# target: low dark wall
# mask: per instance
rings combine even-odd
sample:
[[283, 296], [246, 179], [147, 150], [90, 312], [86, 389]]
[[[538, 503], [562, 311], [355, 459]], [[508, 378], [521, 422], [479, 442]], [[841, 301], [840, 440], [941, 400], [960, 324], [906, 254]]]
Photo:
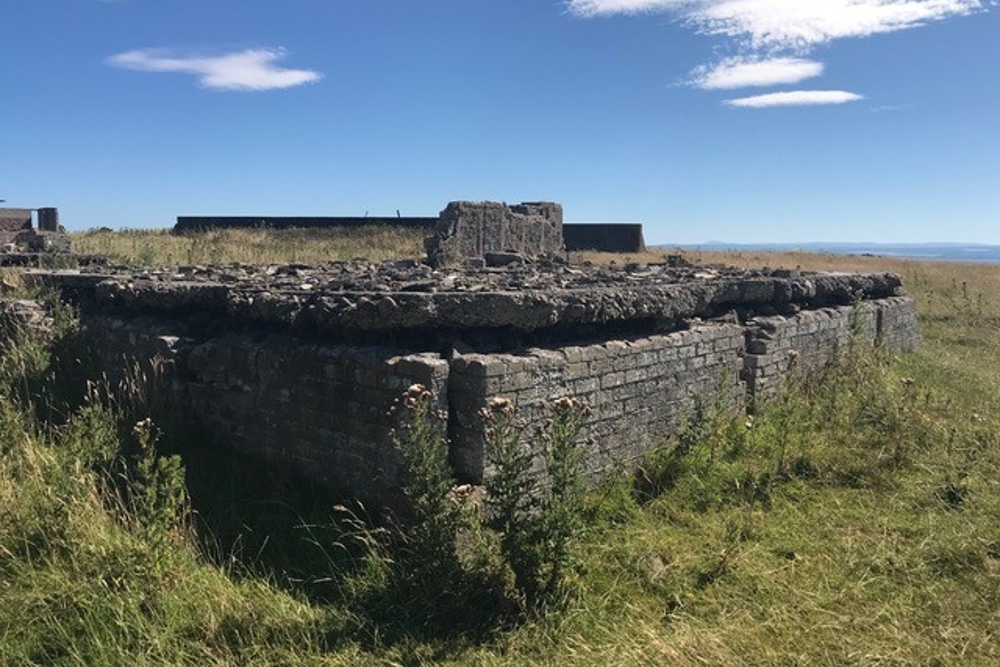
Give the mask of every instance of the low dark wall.
[[[202, 231], [209, 229], [224, 229], [265, 227], [275, 229], [343, 227], [390, 226], [433, 230], [439, 219], [435, 217], [310, 217], [274, 216], [178, 216], [173, 231], [179, 233]], [[562, 223], [562, 232], [566, 250], [573, 251], [593, 250], [607, 252], [641, 252], [645, 250], [642, 223]]]
[[277, 229], [382, 226], [394, 226], [414, 228], [432, 229], [437, 222], [437, 217], [310, 217], [234, 216], [217, 217], [213, 216], [178, 216], [173, 230], [176, 234], [211, 229], [251, 228], [264, 227]]
[[562, 226], [566, 249], [570, 251], [584, 251], [589, 250], [607, 252], [641, 252], [645, 250], [642, 223], [566, 223]]
[[4, 208], [0, 208], [0, 231], [5, 231], [14, 232], [32, 228], [32, 209]]

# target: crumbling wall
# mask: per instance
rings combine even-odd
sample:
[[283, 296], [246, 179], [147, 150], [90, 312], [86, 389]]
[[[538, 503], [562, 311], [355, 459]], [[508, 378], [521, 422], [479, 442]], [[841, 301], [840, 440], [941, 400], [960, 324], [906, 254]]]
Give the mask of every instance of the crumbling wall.
[[15, 255], [23, 253], [65, 254], [71, 252], [71, 243], [69, 237], [59, 224], [58, 208], [38, 208], [38, 230], [33, 229], [32, 218], [32, 209], [0, 208], [0, 264], [8, 264], [17, 265], [25, 262], [19, 257], [9, 261], [4, 261]]
[[461, 202], [450, 202], [440, 215], [432, 236], [427, 238], [425, 244], [428, 261], [435, 266], [457, 263], [469, 258], [484, 257], [487, 253], [510, 252], [530, 257], [564, 253], [562, 206], [556, 203], [548, 202], [523, 203], [511, 206], [495, 202]]

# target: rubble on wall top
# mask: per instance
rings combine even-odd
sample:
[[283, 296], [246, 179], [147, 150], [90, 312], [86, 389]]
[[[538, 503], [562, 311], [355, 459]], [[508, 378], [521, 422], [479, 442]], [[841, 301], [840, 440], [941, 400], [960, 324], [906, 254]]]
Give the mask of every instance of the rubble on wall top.
[[557, 260], [528, 261], [514, 256], [491, 267], [472, 261], [461, 267], [435, 268], [415, 260], [378, 263], [362, 260], [321, 264], [195, 266], [151, 269], [95, 266], [73, 271], [32, 271], [31, 276], [54, 283], [89, 308], [101, 310], [135, 310], [168, 313], [191, 312], [214, 313], [238, 322], [271, 324], [293, 328], [300, 327], [329, 332], [379, 332], [433, 329], [507, 328], [531, 332], [554, 327], [644, 321], [674, 322], [682, 319], [715, 317], [734, 310], [742, 317], [791, 313], [800, 309], [849, 304], [857, 300], [882, 298], [900, 293], [900, 279], [893, 274], [833, 274], [791, 271], [757, 271], [726, 267], [698, 267], [632, 263], [621, 265], [570, 264]]

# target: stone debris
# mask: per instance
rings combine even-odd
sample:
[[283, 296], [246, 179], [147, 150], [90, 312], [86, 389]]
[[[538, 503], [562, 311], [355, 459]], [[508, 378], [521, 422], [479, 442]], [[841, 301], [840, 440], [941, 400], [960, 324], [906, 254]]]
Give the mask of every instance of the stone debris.
[[412, 260], [378, 263], [361, 260], [321, 264], [193, 266], [136, 270], [128, 267], [94, 266], [76, 270], [30, 272], [34, 279], [48, 281], [103, 310], [185, 311], [214, 312], [236, 320], [310, 329], [326, 333], [377, 332], [437, 329], [505, 329], [529, 332], [568, 326], [632, 323], [663, 331], [688, 318], [716, 318], [735, 311], [745, 319], [894, 296], [901, 292], [900, 279], [892, 273], [846, 274], [758, 271], [735, 268], [672, 266], [668, 263], [599, 266], [591, 264], [571, 265], [553, 258], [533, 261], [524, 258], [499, 266], [453, 266], [438, 268]]

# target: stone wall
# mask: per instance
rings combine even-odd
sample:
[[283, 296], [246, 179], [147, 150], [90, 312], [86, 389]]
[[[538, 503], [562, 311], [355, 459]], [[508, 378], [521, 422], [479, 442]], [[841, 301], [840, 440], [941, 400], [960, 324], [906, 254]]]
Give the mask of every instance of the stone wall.
[[[440, 219], [436, 217], [351, 217], [241, 216], [178, 216], [172, 231], [179, 234], [205, 231], [211, 229], [250, 229], [263, 227], [273, 229], [307, 229], [345, 227], [352, 228], [375, 226], [392, 226], [433, 231]], [[562, 228], [563, 239], [566, 250], [575, 251], [595, 250], [605, 252], [640, 252], [645, 250], [642, 223], [563, 223]], [[43, 216], [39, 210], [39, 228]], [[528, 204], [521, 207], [539, 206]]]
[[[55, 288], [80, 311], [84, 337], [95, 353], [93, 376], [144, 388], [163, 414], [223, 445], [304, 474], [335, 491], [376, 503], [390, 501], [400, 482], [400, 459], [392, 444], [390, 406], [412, 383], [427, 386], [448, 424], [451, 460], [460, 479], [478, 482], [488, 473], [486, 444], [478, 410], [495, 395], [513, 400], [530, 430], [545, 419], [544, 403], [569, 396], [587, 402], [585, 461], [589, 477], [596, 479], [609, 469], [626, 468], [695, 415], [699, 406], [724, 405], [734, 410], [777, 395], [791, 373], [810, 374], [853, 343], [912, 350], [919, 342], [914, 302], [899, 293], [899, 277], [891, 274], [836, 274], [695, 267], [569, 265], [562, 262], [522, 263], [501, 268], [432, 268], [414, 261], [378, 265], [361, 260], [342, 264], [265, 266], [188, 267], [124, 270], [114, 267], [26, 272], [23, 279]], [[20, 301], [0, 310], [0, 332], [45, 327], [39, 309]]]
[[584, 431], [590, 443], [585, 454], [586, 475], [595, 480], [608, 469], [632, 467], [637, 460], [694, 413], [696, 404], [711, 405], [720, 400], [733, 409], [742, 404], [744, 391], [740, 381], [744, 329], [736, 324], [709, 324], [670, 334], [551, 349], [529, 349], [520, 354], [464, 355], [452, 361], [449, 382], [450, 430], [453, 464], [461, 479], [480, 482], [487, 466], [484, 445], [484, 424], [477, 413], [490, 397], [500, 396], [514, 401], [518, 416], [532, 426], [540, 425], [545, 417], [544, 403], [568, 396], [585, 401], [591, 408]]
[[63, 231], [60, 225], [58, 209], [53, 207], [38, 208], [38, 230], [42, 232], [48, 232], [57, 233]]
[[499, 252], [511, 252], [531, 257], [562, 254], [564, 250], [562, 208], [559, 204], [548, 202], [523, 203], [511, 206], [495, 202], [451, 202], [440, 214], [432, 236], [426, 240], [427, 260], [434, 266], [457, 263], [469, 258], [482, 257], [488, 253]]
[[292, 470], [328, 488], [373, 503], [391, 502], [398, 489], [402, 461], [392, 442], [391, 431], [396, 424], [389, 412], [397, 398], [412, 384], [419, 383], [431, 390], [439, 407], [446, 412], [448, 363], [436, 355], [414, 354], [388, 348], [308, 342], [285, 335], [257, 332], [215, 335], [198, 332], [184, 321], [158, 318], [94, 316], [84, 318], [85, 333], [96, 365], [95, 377], [106, 377], [112, 387], [130, 386], [147, 395], [157, 416], [174, 424], [179, 432], [198, 434], [215, 443]]
[[919, 343], [912, 300], [901, 296], [862, 304], [762, 318], [746, 323], [693, 321], [687, 330], [582, 344], [530, 348], [507, 353], [464, 353], [447, 358], [436, 353], [375, 346], [331, 343], [260, 330], [220, 332], [165, 317], [85, 315], [85, 334], [95, 354], [98, 370], [112, 382], [146, 386], [161, 412], [221, 444], [296, 471], [333, 490], [374, 503], [391, 502], [398, 490], [402, 463], [392, 444], [391, 430], [398, 425], [388, 412], [397, 398], [414, 382], [427, 386], [448, 423], [450, 458], [460, 480], [479, 483], [488, 474], [486, 444], [480, 410], [492, 396], [511, 399], [530, 432], [545, 421], [545, 404], [570, 395], [592, 406], [585, 423], [587, 477], [595, 481], [610, 470], [628, 469], [696, 414], [697, 407], [725, 406], [735, 411], [752, 401], [775, 397], [789, 374], [814, 371], [854, 340], [866, 345], [880, 342], [906, 351]]
[[852, 306], [832, 307], [802, 312], [790, 317], [777, 316], [757, 318], [748, 323], [744, 377], [749, 401], [772, 398], [779, 393], [790, 374], [805, 376], [827, 363], [840, 351], [846, 350], [851, 344], [871, 345], [882, 344], [892, 349], [913, 350], [919, 345], [920, 339], [913, 300], [906, 297], [891, 297]]

